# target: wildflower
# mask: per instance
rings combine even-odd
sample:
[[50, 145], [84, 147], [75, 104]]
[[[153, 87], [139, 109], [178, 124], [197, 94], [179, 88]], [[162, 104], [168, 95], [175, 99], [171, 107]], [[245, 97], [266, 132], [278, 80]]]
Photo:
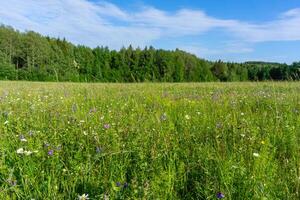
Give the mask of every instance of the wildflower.
[[49, 156], [53, 156], [54, 152], [54, 150], [49, 150], [48, 153]]
[[104, 126], [104, 129], [109, 129], [110, 127], [110, 125], [108, 124], [104, 124], [103, 128]]
[[23, 142], [27, 142], [27, 139], [23, 136], [25, 135], [20, 135], [20, 141]]
[[261, 141], [261, 144], [264, 145], [265, 143], [265, 141]]
[[79, 196], [81, 195], [78, 195], [78, 199], [81, 200], [88, 200], [89, 199], [88, 194], [82, 194], [84, 195]]
[[37, 153], [39, 151], [27, 151], [22, 148], [20, 148], [16, 151], [18, 155], [19, 154], [23, 154], [27, 156], [28, 156], [34, 153]]
[[260, 155], [257, 153], [253, 153], [254, 158], [255, 157], [259, 157]]
[[23, 148], [19, 148], [16, 152], [18, 153], [16, 154], [24, 154], [24, 149]]
[[244, 116], [246, 114], [242, 112], [241, 115], [242, 116]]
[[11, 179], [11, 178], [6, 181], [12, 186], [16, 186], [17, 184], [17, 180], [13, 179]]
[[95, 108], [91, 108], [89, 112], [90, 114], [93, 113], [97, 112], [97, 109]]
[[167, 116], [165, 112], [161, 117], [160, 116], [161, 121], [166, 121], [167, 120]]
[[33, 136], [34, 132], [31, 130], [28, 132], [29, 136]]
[[101, 153], [103, 149], [100, 147], [96, 147], [96, 153]]
[[188, 115], [185, 115], [185, 119], [190, 120], [192, 118]]
[[116, 184], [117, 187], [120, 187], [121, 185], [120, 181], [119, 183], [118, 181]]
[[128, 188], [129, 185], [126, 181], [123, 186], [123, 188]]
[[223, 123], [219, 122], [216, 124], [216, 128], [219, 129], [221, 129], [223, 125], [221, 124]]
[[27, 156], [31, 155], [31, 154], [35, 152], [29, 151], [24, 151], [24, 154]]
[[225, 196], [223, 193], [219, 192], [220, 193], [216, 193], [218, 194], [216, 195], [218, 199], [222, 199], [226, 197]]

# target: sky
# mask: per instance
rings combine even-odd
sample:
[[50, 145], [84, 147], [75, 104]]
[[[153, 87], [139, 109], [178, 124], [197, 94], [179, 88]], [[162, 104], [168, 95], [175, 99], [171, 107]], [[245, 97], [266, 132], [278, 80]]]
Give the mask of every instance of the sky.
[[194, 54], [201, 58], [212, 60], [221, 60], [234, 62], [255, 61], [266, 61], [290, 63], [300, 60], [300, 0], [150, 0], [31, 0], [2, 0], [0, 4], [0, 24], [8, 25], [21, 31], [33, 30], [47, 36], [65, 38], [73, 43], [86, 45], [91, 47], [102, 46], [107, 46], [114, 50], [131, 45], [142, 48], [149, 46], [171, 50], [178, 48]]

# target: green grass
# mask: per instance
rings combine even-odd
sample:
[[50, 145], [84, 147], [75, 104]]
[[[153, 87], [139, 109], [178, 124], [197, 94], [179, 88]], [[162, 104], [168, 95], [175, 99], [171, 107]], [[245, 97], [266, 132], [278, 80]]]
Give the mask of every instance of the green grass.
[[[95, 84], [0, 82], [0, 200], [13, 199], [78, 199], [78, 195], [88, 194], [90, 199], [215, 199], [218, 192], [222, 192], [226, 199], [263, 199], [267, 200], [300, 199], [300, 83], [238, 83], [172, 84]], [[31, 155], [16, 153], [21, 147], [25, 151], [33, 151]], [[48, 155], [50, 150], [54, 150], [53, 155]]]

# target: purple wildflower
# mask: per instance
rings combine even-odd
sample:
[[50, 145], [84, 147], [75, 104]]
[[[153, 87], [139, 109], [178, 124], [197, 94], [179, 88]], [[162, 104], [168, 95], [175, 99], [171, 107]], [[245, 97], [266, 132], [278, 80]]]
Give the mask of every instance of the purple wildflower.
[[104, 126], [104, 129], [109, 129], [110, 127], [110, 125], [108, 124], [104, 124], [103, 128]]
[[118, 181], [116, 184], [117, 187], [120, 187], [121, 185], [120, 181], [119, 183]]
[[218, 199], [222, 199], [226, 197], [225, 196], [223, 193], [219, 192], [218, 194], [217, 192], [217, 197]]
[[123, 186], [123, 188], [128, 188], [129, 185], [126, 181]]
[[49, 156], [53, 156], [54, 152], [54, 150], [49, 150], [48, 153]]

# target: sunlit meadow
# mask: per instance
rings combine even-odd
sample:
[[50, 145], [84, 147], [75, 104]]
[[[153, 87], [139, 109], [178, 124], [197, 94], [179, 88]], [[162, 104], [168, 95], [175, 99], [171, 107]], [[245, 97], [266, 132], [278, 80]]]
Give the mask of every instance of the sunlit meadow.
[[206, 199], [261, 199], [265, 200], [300, 199], [300, 83], [232, 83], [166, 84], [86, 84], [11, 82], [0, 82], [0, 200], [33, 199], [37, 200], [52, 199]]

